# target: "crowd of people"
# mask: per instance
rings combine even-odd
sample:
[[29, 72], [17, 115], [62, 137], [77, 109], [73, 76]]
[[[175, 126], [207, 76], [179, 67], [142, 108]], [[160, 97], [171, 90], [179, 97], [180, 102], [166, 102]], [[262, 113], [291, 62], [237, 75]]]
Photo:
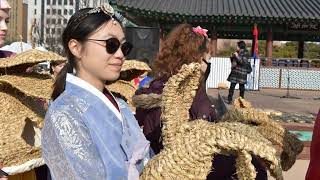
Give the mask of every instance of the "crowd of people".
[[[152, 156], [160, 153], [163, 147], [161, 136], [161, 95], [168, 79], [177, 73], [183, 64], [197, 63], [201, 64], [202, 79], [189, 111], [191, 120], [204, 119], [214, 124], [218, 121], [216, 111], [206, 92], [205, 83], [210, 72], [210, 55], [209, 40], [205, 29], [187, 24], [178, 25], [169, 33], [152, 65], [152, 73], [148, 75], [141, 85], [133, 98], [136, 109], [135, 116], [124, 101], [114, 96], [104, 85], [108, 82], [113, 82], [119, 78], [122, 65], [134, 45], [127, 41], [124, 32], [120, 19], [109, 4], [101, 7], [81, 9], [72, 15], [62, 35], [62, 41], [67, 61], [51, 65], [51, 73], [55, 81], [51, 99], [45, 118], [41, 141], [43, 158], [50, 171], [50, 175], [42, 178], [47, 179], [138, 179], [145, 165]], [[231, 72], [227, 80], [231, 82], [228, 98], [228, 103], [232, 103], [235, 86], [238, 82], [240, 89], [240, 96], [244, 98], [245, 87], [247, 76], [252, 70], [250, 65], [248, 51], [244, 41], [239, 41], [237, 45], [238, 49], [230, 58], [231, 62]], [[207, 179], [232, 179], [237, 178], [235, 166], [235, 157], [220, 155], [213, 160], [212, 172], [208, 175]], [[320, 110], [315, 126], [311, 148], [311, 158], [306, 180], [312, 180], [320, 179], [319, 163], [320, 139], [319, 134]], [[8, 14], [10, 7], [6, 1], [0, 0], [0, 45], [4, 45], [4, 39], [7, 32]], [[258, 173], [256, 179], [268, 179], [266, 169], [255, 156], [251, 161]], [[15, 54], [5, 51], [0, 51], [0, 58], [11, 56]], [[8, 174], [1, 170], [0, 179], [8, 179]]]

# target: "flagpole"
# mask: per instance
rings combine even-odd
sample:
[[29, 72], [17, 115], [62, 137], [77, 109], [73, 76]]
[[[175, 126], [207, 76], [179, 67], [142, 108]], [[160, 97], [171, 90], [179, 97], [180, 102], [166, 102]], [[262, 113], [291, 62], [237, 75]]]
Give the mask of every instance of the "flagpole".
[[254, 61], [253, 66], [252, 70], [253, 69], [252, 73], [253, 71], [253, 90], [255, 90], [255, 68], [256, 58], [254, 55], [254, 60], [253, 58]]
[[253, 86], [253, 90], [255, 90], [255, 73], [256, 57], [258, 56], [257, 52], [258, 54], [258, 43], [257, 45], [258, 41], [257, 43], [258, 37], [258, 32], [257, 25], [255, 22], [253, 30], [254, 41], [254, 44], [252, 45], [253, 51], [252, 50], [253, 54], [253, 61], [254, 59], [252, 71], [253, 75], [252, 74]]

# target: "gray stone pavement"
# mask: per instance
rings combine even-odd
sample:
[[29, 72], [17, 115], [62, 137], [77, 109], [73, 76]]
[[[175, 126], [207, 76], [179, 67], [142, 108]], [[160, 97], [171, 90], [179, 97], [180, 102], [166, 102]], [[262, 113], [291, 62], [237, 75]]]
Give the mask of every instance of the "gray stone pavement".
[[[280, 98], [286, 95], [286, 90], [272, 89], [262, 89], [258, 91], [245, 91], [245, 98], [252, 103], [255, 108], [266, 109], [270, 109], [290, 114], [294, 114], [295, 113], [304, 115], [309, 116], [312, 120], [315, 117], [320, 107], [320, 99], [318, 99], [320, 96], [320, 91], [301, 91], [291, 90], [290, 93], [291, 96], [299, 97], [300, 99]], [[218, 93], [219, 93], [226, 98], [228, 94], [228, 90], [208, 89], [208, 94], [214, 99], [216, 98]], [[239, 92], [237, 89], [234, 94], [234, 99], [239, 96]]]
[[[288, 170], [290, 171], [283, 172], [284, 180], [304, 180], [305, 178], [305, 177], [309, 163], [309, 160], [297, 160], [293, 167], [290, 169]], [[275, 180], [274, 178], [269, 176], [268, 180]]]

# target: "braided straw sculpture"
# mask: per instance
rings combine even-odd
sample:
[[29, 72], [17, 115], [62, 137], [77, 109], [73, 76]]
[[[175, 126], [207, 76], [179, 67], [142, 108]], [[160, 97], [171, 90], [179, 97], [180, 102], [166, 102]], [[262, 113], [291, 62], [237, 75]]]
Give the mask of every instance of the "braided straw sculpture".
[[65, 58], [51, 52], [43, 52], [36, 50], [30, 50], [13, 57], [0, 59], [0, 107], [1, 111], [0, 116], [0, 132], [1, 136], [0, 141], [0, 164], [4, 166], [3, 170], [7, 172], [9, 175], [13, 175], [25, 172], [45, 164], [41, 157], [41, 152], [40, 129], [42, 125], [45, 114], [45, 110], [44, 106], [45, 102], [49, 100], [51, 94], [53, 82], [52, 78], [47, 75], [43, 75], [25, 72], [27, 67], [31, 67], [41, 62], [48, 61], [63, 61]]
[[258, 132], [270, 141], [276, 146], [277, 146], [280, 152], [281, 156], [281, 163], [282, 169], [286, 171], [292, 167], [295, 162], [297, 156], [303, 149], [303, 143], [292, 134], [290, 133], [280, 125], [276, 122], [272, 121], [267, 115], [267, 114], [256, 110], [252, 108], [250, 102], [247, 101], [241, 98], [239, 98], [234, 101], [234, 108], [226, 113], [222, 118], [223, 121], [234, 122], [240, 122], [246, 124], [253, 125], [251, 126], [256, 126]]
[[200, 75], [200, 65], [196, 63], [192, 63], [189, 65], [183, 65], [179, 73], [171, 77], [168, 81], [164, 89], [162, 99], [162, 135], [164, 148], [160, 153], [152, 158], [146, 166], [141, 176], [142, 180], [165, 179], [205, 179], [212, 169], [212, 160], [216, 154], [233, 155], [237, 157], [236, 161], [237, 175], [239, 179], [255, 179], [256, 175], [255, 168], [251, 163], [252, 155], [257, 156], [262, 163], [269, 169], [272, 176], [279, 180], [283, 180], [282, 171], [276, 149], [273, 146], [271, 141], [264, 137], [264, 134], [260, 134], [257, 128], [251, 125], [238, 122], [230, 122], [212, 123], [201, 119], [193, 121], [189, 121], [189, 109], [198, 87]]

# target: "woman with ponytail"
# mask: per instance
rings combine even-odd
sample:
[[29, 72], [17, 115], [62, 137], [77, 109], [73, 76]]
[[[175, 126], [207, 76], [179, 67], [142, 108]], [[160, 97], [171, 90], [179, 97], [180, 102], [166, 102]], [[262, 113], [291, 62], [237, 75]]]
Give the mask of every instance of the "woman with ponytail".
[[56, 78], [52, 95], [53, 100], [46, 114], [44, 127], [42, 131], [42, 149], [43, 157], [50, 170], [53, 179], [138, 179], [143, 167], [143, 163], [149, 152], [149, 143], [145, 138], [126, 103], [120, 99], [116, 99], [105, 87], [106, 82], [117, 80], [125, 57], [130, 52], [132, 45], [126, 41], [119, 19], [110, 5], [100, 7], [83, 9], [75, 13], [70, 19], [62, 35], [62, 41], [68, 61]]

